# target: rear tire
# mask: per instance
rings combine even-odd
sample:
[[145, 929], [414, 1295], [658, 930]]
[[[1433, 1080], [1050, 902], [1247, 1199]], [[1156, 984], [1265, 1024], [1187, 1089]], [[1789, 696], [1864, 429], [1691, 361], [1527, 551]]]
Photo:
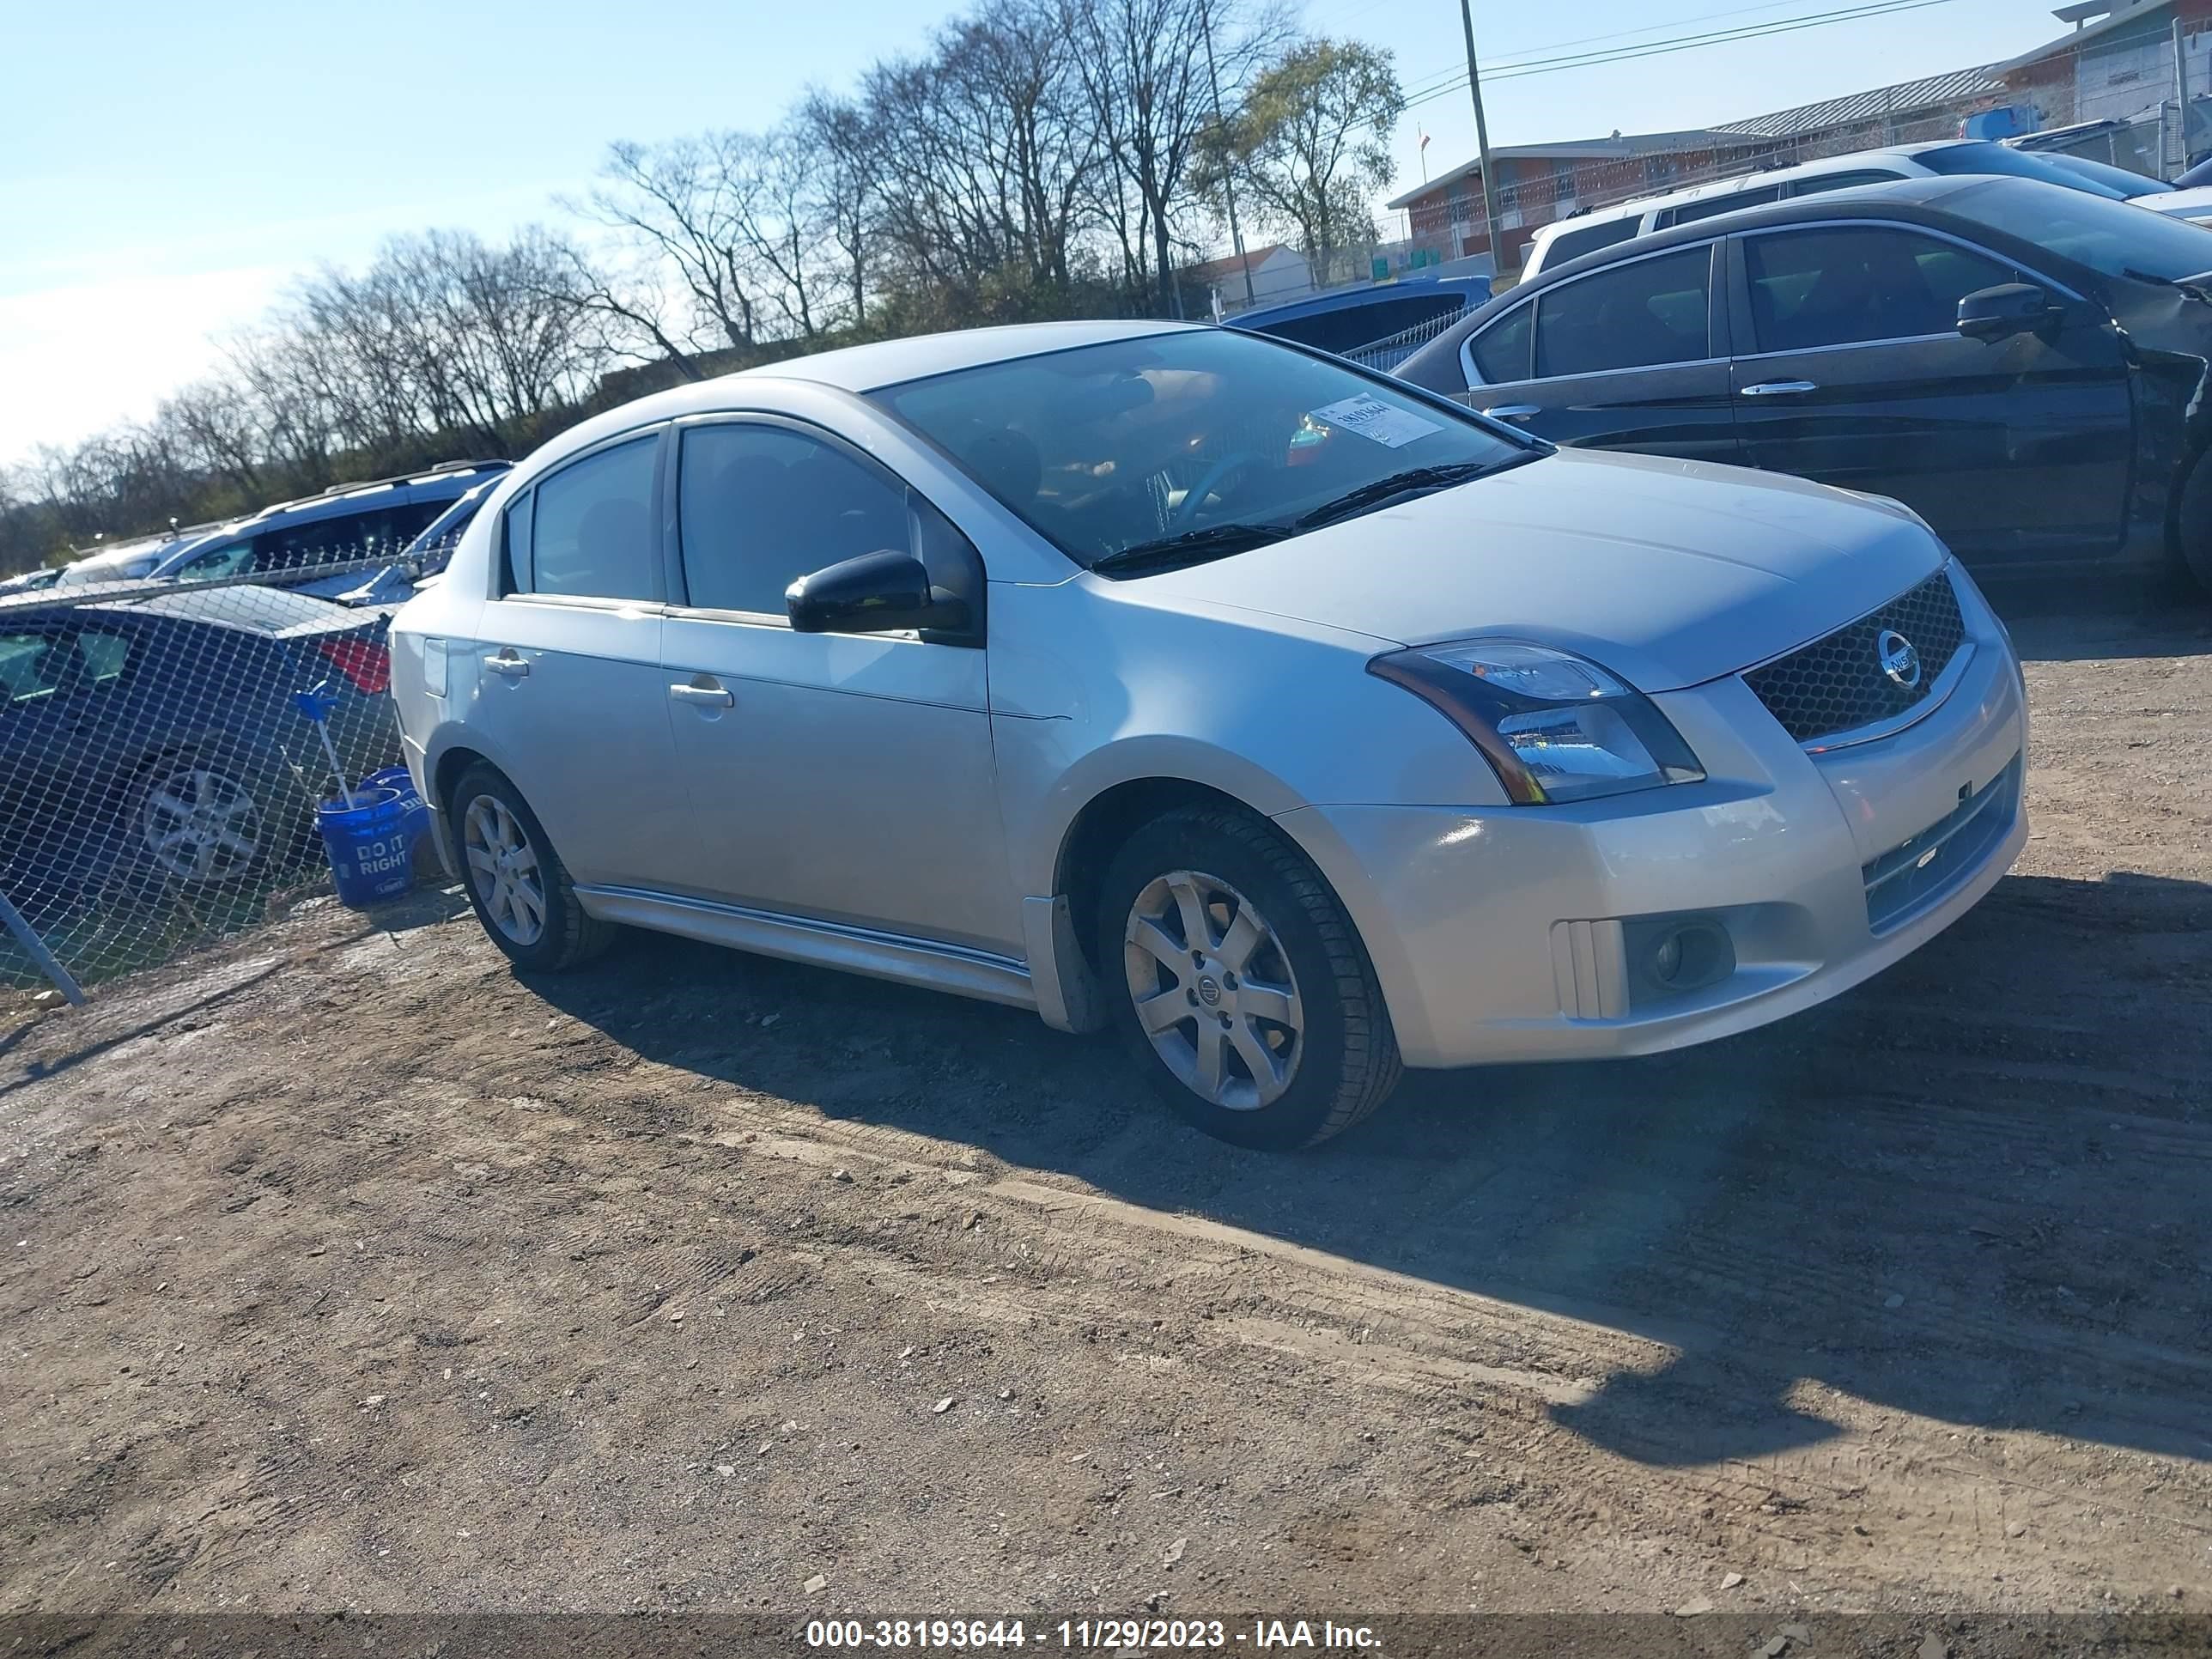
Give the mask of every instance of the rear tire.
[[473, 908], [487, 935], [518, 967], [528, 971], [559, 971], [579, 966], [602, 953], [614, 939], [614, 926], [589, 916], [582, 908], [568, 872], [532, 811], [510, 781], [488, 764], [476, 764], [461, 775], [448, 798], [448, 812], [459, 867]]
[[1134, 832], [1104, 876], [1096, 923], [1098, 970], [1123, 1042], [1177, 1115], [1212, 1136], [1245, 1147], [1284, 1151], [1316, 1145], [1357, 1124], [1390, 1095], [1402, 1073], [1399, 1052], [1371, 963], [1337, 897], [1303, 853], [1263, 820], [1231, 809], [1196, 805], [1170, 811]]

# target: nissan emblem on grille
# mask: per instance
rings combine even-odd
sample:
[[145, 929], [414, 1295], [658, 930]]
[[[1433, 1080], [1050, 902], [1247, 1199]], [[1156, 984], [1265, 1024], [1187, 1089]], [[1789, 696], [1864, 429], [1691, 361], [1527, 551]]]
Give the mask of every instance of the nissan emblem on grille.
[[1939, 570], [1888, 603], [1805, 647], [1747, 672], [1743, 679], [1793, 738], [1802, 744], [1904, 714], [1929, 697], [1966, 640], [1965, 621], [1948, 569]]
[[1897, 685], [1908, 690], [1917, 687], [1922, 677], [1922, 669], [1918, 653], [1909, 640], [1893, 629], [1885, 629], [1876, 641], [1877, 659], [1884, 674]]

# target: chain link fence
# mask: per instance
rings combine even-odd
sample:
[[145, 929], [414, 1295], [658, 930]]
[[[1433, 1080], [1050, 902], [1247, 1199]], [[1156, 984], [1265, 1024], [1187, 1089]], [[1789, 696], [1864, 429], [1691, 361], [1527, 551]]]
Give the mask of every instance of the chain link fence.
[[0, 982], [28, 988], [52, 980], [68, 993], [255, 925], [329, 878], [315, 809], [402, 758], [389, 688], [388, 623], [424, 564], [395, 565], [386, 552], [266, 574], [62, 587], [0, 597]]

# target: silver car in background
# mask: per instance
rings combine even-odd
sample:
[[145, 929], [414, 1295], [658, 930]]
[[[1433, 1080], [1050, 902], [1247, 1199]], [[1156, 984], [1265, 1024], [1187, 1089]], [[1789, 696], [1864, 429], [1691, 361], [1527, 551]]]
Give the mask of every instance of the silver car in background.
[[1830, 998], [1926, 943], [1993, 886], [2024, 844], [2025, 690], [2004, 629], [1923, 523], [1895, 504], [1750, 471], [1553, 448], [1342, 361], [1236, 331], [1105, 323], [1036, 325], [855, 347], [654, 395], [578, 426], [499, 482], [461, 540], [445, 581], [410, 602], [392, 626], [393, 684], [409, 760], [489, 935], [525, 970], [570, 966], [626, 923], [1022, 1006], [1068, 1031], [1109, 1025], [1193, 1123], [1247, 1146], [1299, 1146], [1343, 1130], [1387, 1096], [1401, 1068], [1648, 1053], [1738, 1032]]

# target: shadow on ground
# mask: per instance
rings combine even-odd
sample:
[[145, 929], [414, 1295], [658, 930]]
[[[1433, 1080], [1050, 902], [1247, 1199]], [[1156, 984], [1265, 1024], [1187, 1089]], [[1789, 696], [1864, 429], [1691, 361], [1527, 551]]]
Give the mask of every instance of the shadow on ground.
[[2212, 896], [2203, 884], [2137, 876], [2098, 883], [2015, 876], [1937, 941], [1869, 985], [1811, 1013], [1709, 1048], [1636, 1061], [1419, 1074], [1369, 1124], [1310, 1154], [1268, 1158], [1228, 1150], [1175, 1123], [1109, 1041], [1056, 1036], [1025, 1014], [642, 935], [582, 975], [534, 982], [540, 995], [652, 1059], [847, 1117], [975, 1145], [1011, 1164], [1062, 1172], [1133, 1204], [1202, 1216], [1443, 1286], [1601, 1322], [1670, 1345], [1679, 1357], [1655, 1375], [1622, 1374], [1555, 1417], [1597, 1444], [1656, 1465], [1756, 1458], [1836, 1432], [1792, 1395], [1800, 1378], [1917, 1414], [1980, 1428], [2026, 1428], [2191, 1457], [2212, 1457], [2212, 1052], [2203, 1017], [2212, 973], [2203, 944]]

